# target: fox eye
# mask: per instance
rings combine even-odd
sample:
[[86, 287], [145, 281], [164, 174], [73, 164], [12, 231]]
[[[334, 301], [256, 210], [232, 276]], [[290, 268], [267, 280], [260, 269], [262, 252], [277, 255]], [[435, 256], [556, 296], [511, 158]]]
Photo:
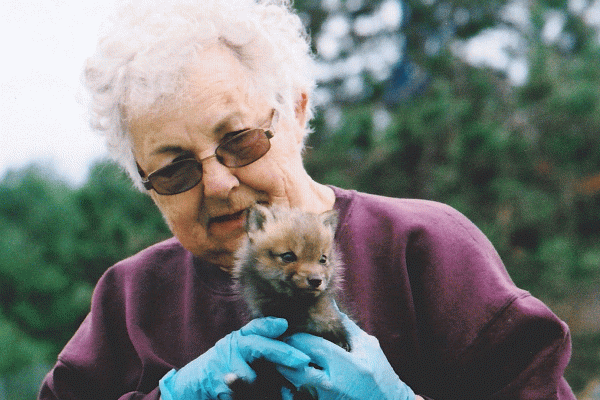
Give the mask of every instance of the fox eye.
[[327, 257], [326, 255], [322, 255], [319, 261], [320, 264], [326, 264], [327, 262]]
[[297, 261], [297, 257], [295, 253], [291, 251], [284, 253], [279, 255], [279, 257], [283, 262], [287, 263], [291, 263]]

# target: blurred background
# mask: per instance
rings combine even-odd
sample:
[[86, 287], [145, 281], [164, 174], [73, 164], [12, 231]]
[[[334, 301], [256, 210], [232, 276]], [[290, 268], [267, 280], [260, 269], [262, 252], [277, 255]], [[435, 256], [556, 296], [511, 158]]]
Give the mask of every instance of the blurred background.
[[[295, 0], [295, 6], [309, 28], [319, 63], [318, 112], [305, 156], [307, 168], [316, 181], [389, 196], [431, 199], [452, 205], [472, 220], [494, 243], [516, 283], [545, 301], [573, 330], [573, 357], [565, 376], [581, 400], [600, 398], [600, 1], [574, 0], [519, 1], [357, 0]], [[86, 128], [78, 80], [83, 59], [93, 50], [96, 26], [110, 3], [84, 6], [79, 2], [40, 0], [37, 6], [9, 0], [2, 4], [4, 38], [17, 31], [21, 40], [7, 44], [9, 72], [2, 76], [2, 111], [0, 166], [0, 399], [34, 399], [41, 380], [87, 313], [92, 290], [100, 275], [111, 265], [170, 234], [148, 197], [135, 191], [119, 169], [102, 158], [101, 141]]]

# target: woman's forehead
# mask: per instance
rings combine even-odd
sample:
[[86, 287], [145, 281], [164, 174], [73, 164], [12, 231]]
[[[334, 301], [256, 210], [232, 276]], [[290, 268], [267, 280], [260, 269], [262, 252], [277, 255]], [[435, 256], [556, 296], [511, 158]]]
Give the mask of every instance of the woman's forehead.
[[[155, 86], [154, 90], [156, 101], [149, 106], [143, 97], [144, 90], [137, 90], [133, 81], [123, 105], [123, 115], [128, 124], [136, 120], [143, 120], [157, 122], [166, 119], [171, 119], [181, 117], [192, 112], [196, 113], [201, 112], [212, 119], [219, 118], [212, 115], [220, 113], [229, 108], [233, 109], [241, 104], [250, 102], [249, 83], [249, 72], [236, 57], [233, 52], [225, 46], [213, 46], [202, 51], [194, 61], [182, 66], [178, 71], [179, 76], [164, 77], [168, 80], [178, 80], [177, 90], [172, 90], [172, 85], [164, 85], [166, 91], [163, 91], [160, 79], [149, 84]], [[148, 82], [141, 82], [142, 86], [146, 86]], [[138, 93], [142, 95], [139, 99]]]
[[165, 126], [175, 123], [182, 126], [191, 131], [202, 131], [206, 134], [210, 133], [216, 136], [224, 135], [234, 130], [254, 127], [256, 124], [264, 122], [270, 117], [272, 108], [266, 102], [258, 101], [253, 103], [245, 100], [247, 96], [242, 95], [236, 96], [230, 96], [225, 92], [221, 92], [217, 89], [206, 96], [191, 96], [168, 107], [158, 108], [148, 113], [140, 115], [129, 123], [129, 130], [152, 132], [164, 130]]

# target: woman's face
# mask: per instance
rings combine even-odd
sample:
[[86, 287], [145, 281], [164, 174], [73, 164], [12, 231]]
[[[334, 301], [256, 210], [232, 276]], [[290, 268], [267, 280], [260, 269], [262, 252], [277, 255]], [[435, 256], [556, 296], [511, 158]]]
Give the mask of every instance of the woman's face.
[[[282, 204], [292, 207], [300, 207], [302, 180], [306, 178], [301, 159], [301, 151], [304, 122], [304, 108], [300, 107], [293, 122], [279, 121], [272, 128], [271, 148], [263, 157], [251, 164], [240, 168], [229, 168], [223, 165], [214, 156], [202, 161], [203, 180], [191, 190], [175, 195], [161, 195], [150, 189], [150, 195], [164, 216], [171, 230], [185, 248], [197, 256], [227, 269], [233, 264], [233, 254], [244, 232], [244, 211], [255, 203]], [[230, 50], [222, 47], [216, 47], [205, 51], [203, 63], [194, 70], [192, 85], [184, 107], [177, 112], [137, 118], [129, 125], [135, 158], [146, 175], [169, 164], [179, 157], [188, 155], [200, 160], [211, 155], [225, 135], [246, 129], [269, 126], [274, 108], [262, 98], [253, 98], [248, 95], [246, 72]]]

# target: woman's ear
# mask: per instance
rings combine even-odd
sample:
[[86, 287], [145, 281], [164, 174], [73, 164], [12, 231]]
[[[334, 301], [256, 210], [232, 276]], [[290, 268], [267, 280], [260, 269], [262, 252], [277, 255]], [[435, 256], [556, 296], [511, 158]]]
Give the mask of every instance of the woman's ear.
[[307, 121], [307, 113], [308, 95], [305, 93], [301, 93], [296, 102], [295, 109], [295, 116], [298, 123], [303, 129], [306, 125]]
[[303, 147], [306, 136], [307, 113], [308, 95], [305, 93], [301, 93], [298, 97], [295, 106], [295, 112], [296, 128], [294, 129], [296, 132], [296, 141], [299, 146]]

